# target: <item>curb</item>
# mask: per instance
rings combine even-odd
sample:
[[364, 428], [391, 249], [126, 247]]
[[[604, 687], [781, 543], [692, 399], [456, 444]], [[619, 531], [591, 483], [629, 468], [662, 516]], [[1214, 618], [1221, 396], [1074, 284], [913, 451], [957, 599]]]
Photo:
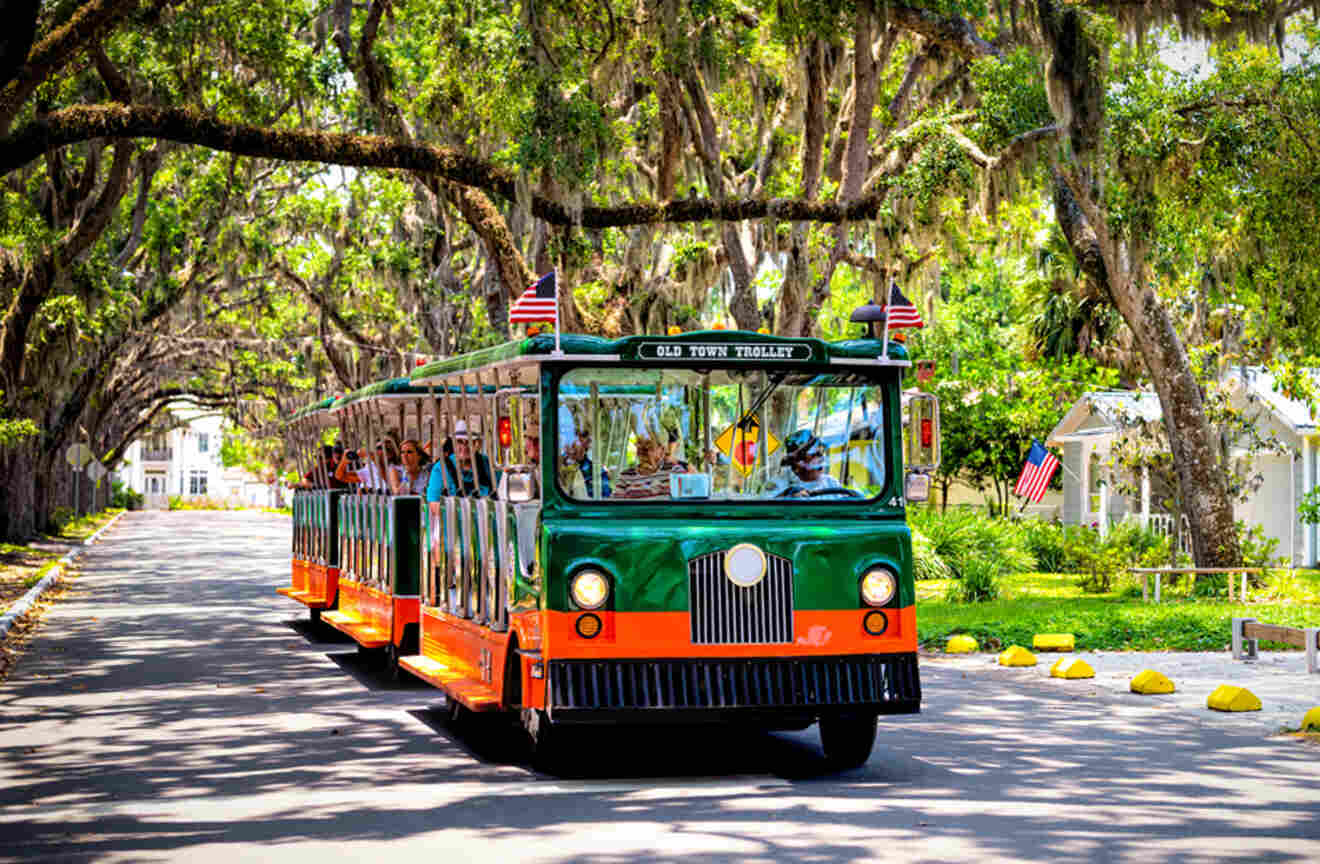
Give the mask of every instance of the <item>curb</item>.
[[[24, 615], [41, 595], [53, 585], [76, 556], [80, 550], [75, 547], [60, 558], [55, 566], [35, 585], [26, 592], [0, 619], [0, 640], [6, 636], [16, 620]], [[90, 546], [108, 529], [124, 515], [122, 511], [92, 535], [82, 542], [82, 546]]]

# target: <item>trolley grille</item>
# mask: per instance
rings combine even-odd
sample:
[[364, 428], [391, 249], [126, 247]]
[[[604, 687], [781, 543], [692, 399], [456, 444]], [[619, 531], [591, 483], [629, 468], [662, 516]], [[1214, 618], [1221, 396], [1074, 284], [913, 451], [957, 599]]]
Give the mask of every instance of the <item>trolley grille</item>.
[[649, 709], [717, 709], [873, 708], [881, 713], [916, 705], [921, 696], [916, 656], [910, 654], [797, 658], [638, 660], [553, 660], [549, 662], [548, 698], [553, 708], [624, 710]]
[[767, 554], [767, 574], [758, 584], [745, 589], [734, 584], [724, 575], [724, 551], [696, 557], [689, 562], [689, 583], [691, 640], [693, 644], [790, 644], [793, 640], [793, 575], [791, 561], [779, 556]]

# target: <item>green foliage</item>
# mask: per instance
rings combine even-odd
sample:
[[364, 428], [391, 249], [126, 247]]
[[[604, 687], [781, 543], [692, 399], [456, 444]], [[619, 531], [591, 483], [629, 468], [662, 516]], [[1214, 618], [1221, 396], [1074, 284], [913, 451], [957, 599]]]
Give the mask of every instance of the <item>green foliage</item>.
[[951, 582], [948, 588], [947, 598], [950, 602], [967, 603], [982, 603], [992, 601], [998, 597], [1000, 592], [1000, 579], [1005, 569], [1002, 562], [994, 558], [976, 557], [962, 562], [961, 577]]
[[1062, 572], [1069, 558], [1065, 546], [1066, 539], [1065, 526], [1055, 522], [1049, 522], [1035, 518], [1029, 518], [1020, 522], [1019, 529], [1023, 550], [1030, 554], [1036, 570], [1043, 572]]
[[65, 530], [75, 520], [75, 513], [73, 509], [67, 506], [61, 505], [54, 508], [49, 518], [49, 529], [51, 534], [58, 535], [62, 534]]
[[[1008, 520], [990, 518], [979, 512], [968, 508], [959, 508], [942, 513], [926, 509], [909, 511], [909, 521], [913, 528], [914, 537], [920, 536], [920, 553], [928, 560], [923, 566], [928, 574], [925, 578], [939, 578], [936, 573], [945, 568], [956, 578], [964, 578], [967, 571], [977, 569], [982, 561], [994, 561], [997, 572], [1018, 573], [1029, 569], [1034, 562], [1020, 544], [1017, 526]], [[917, 542], [914, 538], [914, 554], [918, 554]]]
[[[955, 632], [975, 636], [985, 650], [993, 651], [1010, 644], [1028, 644], [1036, 632], [1074, 632], [1079, 651], [1220, 651], [1228, 643], [1232, 616], [1241, 614], [1240, 607], [1198, 597], [1178, 602], [1141, 603], [1139, 590], [1131, 597], [1128, 582], [1117, 583], [1109, 594], [1085, 594], [1068, 575], [1012, 574], [1000, 578], [1001, 596], [992, 602], [976, 604], [955, 603], [943, 598], [948, 585], [923, 582], [918, 593], [918, 628], [920, 644], [938, 651]], [[1294, 627], [1320, 626], [1320, 571], [1275, 571], [1253, 595], [1252, 615], [1262, 620]], [[1278, 645], [1271, 650], [1284, 650], [1287, 646]]]
[[145, 502], [145, 496], [120, 481], [115, 481], [112, 485], [112, 494], [110, 504], [113, 507], [129, 510], [140, 510]]
[[1320, 524], [1320, 487], [1314, 487], [1299, 498], [1297, 505], [1298, 514], [1303, 524]]
[[919, 581], [923, 580], [946, 579], [954, 578], [954, 572], [939, 554], [931, 540], [914, 526], [911, 530], [914, 578]]
[[1042, 59], [1027, 46], [1020, 46], [1000, 58], [984, 58], [972, 62], [971, 74], [981, 100], [975, 139], [988, 153], [1000, 149], [1016, 135], [1054, 124], [1045, 91]]

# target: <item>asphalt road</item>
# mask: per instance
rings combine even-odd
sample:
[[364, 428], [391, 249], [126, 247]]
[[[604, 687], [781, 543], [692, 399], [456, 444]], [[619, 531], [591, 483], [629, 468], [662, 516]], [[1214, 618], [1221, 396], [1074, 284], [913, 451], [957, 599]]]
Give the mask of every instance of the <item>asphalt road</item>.
[[869, 764], [853, 772], [831, 775], [822, 763], [815, 733], [736, 736], [674, 731], [591, 737], [571, 778], [532, 773], [516, 733], [445, 726], [442, 696], [416, 682], [386, 686], [348, 644], [311, 633], [298, 606], [273, 592], [287, 580], [287, 520], [258, 513], [131, 513], [89, 550], [70, 592], [50, 610], [34, 642], [0, 690], [0, 860], [85, 861], [267, 861], [412, 860], [567, 861], [705, 860], [1102, 861], [1320, 861], [1320, 747], [1295, 739], [1203, 723], [1180, 712], [1120, 698], [1102, 688], [1069, 692], [936, 662], [923, 668], [924, 714], [885, 721]]

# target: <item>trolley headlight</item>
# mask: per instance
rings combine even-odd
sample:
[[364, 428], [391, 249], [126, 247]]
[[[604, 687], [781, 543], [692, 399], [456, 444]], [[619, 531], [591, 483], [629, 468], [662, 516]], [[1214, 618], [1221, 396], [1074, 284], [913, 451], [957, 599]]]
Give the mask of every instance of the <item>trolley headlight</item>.
[[579, 608], [587, 610], [595, 610], [604, 606], [608, 598], [610, 589], [608, 580], [605, 574], [598, 570], [592, 569], [584, 569], [575, 574], [572, 578], [570, 585], [572, 599]]
[[870, 570], [863, 576], [861, 583], [861, 592], [863, 600], [868, 604], [874, 606], [883, 606], [893, 598], [897, 587], [897, 581], [893, 573], [887, 569], [878, 567]]
[[764, 552], [753, 544], [743, 543], [733, 547], [725, 554], [724, 565], [726, 576], [735, 585], [744, 588], [749, 588], [759, 583], [765, 576], [767, 564]]

